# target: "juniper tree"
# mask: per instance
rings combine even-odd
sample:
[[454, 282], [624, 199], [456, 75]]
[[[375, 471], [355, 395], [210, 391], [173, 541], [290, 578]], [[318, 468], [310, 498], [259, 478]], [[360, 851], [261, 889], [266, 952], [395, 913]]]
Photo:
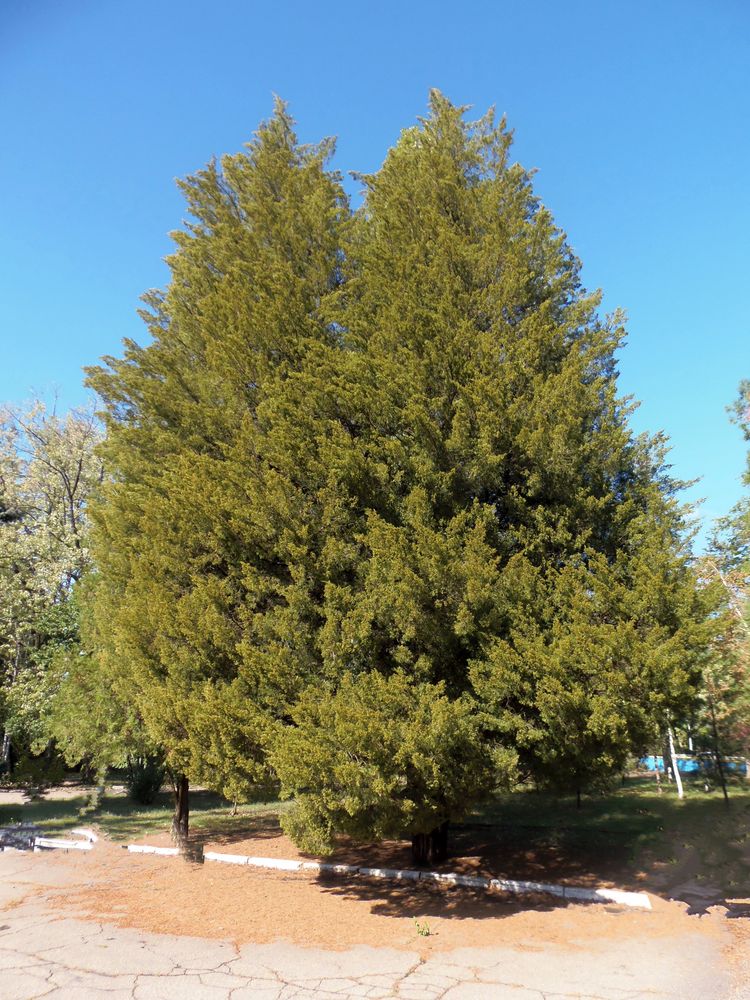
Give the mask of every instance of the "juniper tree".
[[[650, 737], [665, 707], [683, 704], [694, 692], [697, 650], [705, 643], [705, 616], [681, 536], [683, 521], [661, 459], [660, 440], [634, 439], [628, 425], [629, 403], [617, 397], [615, 353], [623, 338], [622, 317], [599, 318], [599, 297], [581, 288], [578, 260], [533, 192], [529, 174], [510, 160], [511, 134], [490, 114], [476, 124], [436, 92], [427, 118], [403, 133], [378, 173], [364, 178], [365, 202], [345, 234], [345, 282], [327, 306], [355, 363], [344, 369], [355, 381], [337, 394], [349, 402], [346, 443], [369, 490], [350, 489], [351, 507], [360, 517], [346, 545], [337, 540], [340, 573], [328, 580], [322, 597], [323, 623], [318, 639], [323, 678], [332, 701], [312, 710], [303, 700], [293, 728], [282, 729], [272, 756], [284, 790], [298, 802], [285, 821], [290, 832], [320, 845], [341, 829], [363, 837], [394, 833], [394, 805], [360, 791], [366, 781], [430, 808], [401, 813], [400, 833], [412, 834], [420, 859], [422, 839], [514, 773], [514, 754], [523, 773], [573, 790], [596, 784]], [[379, 768], [368, 748], [358, 754], [350, 744], [351, 722], [368, 677], [409, 679], [408, 718], [421, 718], [438, 691], [475, 714], [471, 739], [454, 757], [466, 797], [425, 793], [409, 761], [391, 753]], [[372, 706], [366, 747], [390, 746], [389, 714]], [[471, 763], [474, 740], [503, 763], [494, 774]], [[432, 756], [440, 762], [443, 734], [433, 730]]]
[[[285, 823], [300, 844], [327, 850], [338, 831], [360, 838], [411, 835], [418, 859], [445, 852], [444, 825], [517, 771], [578, 788], [610, 771], [652, 730], [656, 716], [690, 698], [704, 617], [681, 540], [682, 522], [656, 441], [634, 439], [628, 425], [629, 404], [617, 398], [615, 352], [623, 337], [621, 317], [599, 318], [599, 299], [581, 288], [578, 261], [531, 188], [530, 175], [510, 160], [511, 134], [490, 115], [474, 124], [439, 94], [432, 94], [429, 117], [404, 132], [379, 172], [366, 178], [362, 210], [350, 214], [337, 177], [324, 167], [332, 146], [300, 147], [282, 106], [245, 153], [212, 164], [183, 184], [193, 220], [177, 237], [169, 288], [148, 298], [152, 344], [127, 350], [89, 376], [105, 403], [108, 434], [105, 456], [114, 476], [95, 512], [99, 580], [93, 608], [92, 646], [125, 681], [151, 738], [162, 746], [174, 771], [240, 798], [274, 776], [295, 803]], [[186, 813], [177, 811], [176, 832], [186, 835]]]
[[188, 832], [187, 778], [201, 780], [236, 799], [247, 795], [267, 777], [262, 748], [265, 718], [284, 712], [302, 683], [313, 645], [307, 610], [300, 614], [298, 634], [285, 631], [286, 608], [297, 600], [305, 604], [305, 589], [279, 558], [279, 545], [296, 545], [298, 526], [292, 522], [287, 540], [283, 496], [273, 497], [273, 469], [258, 454], [264, 399], [293, 377], [311, 347], [334, 336], [319, 315], [321, 301], [336, 283], [339, 258], [337, 230], [346, 203], [337, 179], [324, 169], [333, 145], [300, 146], [284, 106], [280, 104], [244, 152], [213, 162], [181, 184], [192, 219], [174, 237], [178, 248], [168, 260], [172, 276], [167, 291], [147, 295], [144, 316], [153, 340], [145, 348], [127, 341], [123, 359], [105, 358], [105, 366], [89, 371], [89, 381], [104, 402], [107, 439], [104, 451], [112, 476], [94, 513], [94, 541], [100, 580], [93, 606], [92, 646], [128, 679], [131, 695], [150, 737], [163, 749], [176, 786], [175, 836], [183, 840]]

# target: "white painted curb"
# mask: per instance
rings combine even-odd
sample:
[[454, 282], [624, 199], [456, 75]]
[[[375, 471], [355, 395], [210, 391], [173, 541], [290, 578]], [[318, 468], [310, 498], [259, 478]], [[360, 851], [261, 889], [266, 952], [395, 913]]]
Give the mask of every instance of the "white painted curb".
[[89, 841], [85, 840], [72, 840], [42, 837], [36, 837], [34, 841], [34, 852], [42, 849], [89, 850], [93, 850], [93, 844]]
[[178, 848], [160, 847], [145, 845], [127, 845], [127, 852], [145, 854], [152, 854], [166, 856], [176, 856], [180, 853]]
[[[402, 881], [421, 881], [516, 894], [546, 894], [569, 900], [593, 902], [613, 902], [625, 906], [652, 909], [647, 893], [632, 892], [605, 888], [590, 889], [529, 881], [487, 878], [440, 872], [364, 867], [350, 865], [249, 856], [206, 851], [202, 857], [207, 861], [286, 871], [326, 872]], [[143, 845], [128, 845], [128, 851], [135, 853], [168, 855], [173, 856], [179, 853], [177, 848], [160, 848]]]
[[303, 862], [291, 860], [259, 857], [248, 857], [247, 864], [251, 866], [278, 870], [293, 871], [298, 871], [301, 869]]
[[412, 870], [388, 869], [362, 867], [358, 869], [358, 874], [369, 877], [397, 880], [406, 880], [417, 881], [420, 877], [420, 873]]
[[338, 874], [359, 874], [359, 867], [351, 865], [330, 863], [319, 863], [319, 870], [323, 872], [330, 872]]
[[98, 842], [98, 837], [96, 833], [89, 828], [74, 828], [71, 833], [84, 837], [88, 842], [94, 843]]
[[225, 854], [209, 851], [205, 851], [203, 856], [205, 860], [210, 860], [232, 864], [236, 864], [247, 865], [247, 856], [231, 854]]

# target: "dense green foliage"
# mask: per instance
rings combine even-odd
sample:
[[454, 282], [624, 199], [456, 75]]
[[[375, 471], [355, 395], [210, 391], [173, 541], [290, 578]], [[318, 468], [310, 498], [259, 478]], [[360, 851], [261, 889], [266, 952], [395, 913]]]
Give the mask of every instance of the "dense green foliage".
[[[136, 706], [124, 670], [108, 670], [110, 664], [91, 649], [81, 645], [80, 637], [77, 633], [74, 640], [65, 647], [57, 649], [49, 667], [49, 688], [51, 692], [44, 721], [46, 737], [54, 740], [57, 749], [68, 766], [83, 765], [88, 773], [103, 779], [109, 767], [139, 770], [142, 765], [150, 768], [163, 769], [160, 747], [148, 736]], [[78, 630], [87, 636], [92, 632], [90, 596], [97, 583], [96, 574], [92, 574], [77, 587], [75, 605], [81, 607], [78, 618]]]
[[306, 516], [287, 507], [284, 486], [262, 451], [269, 401], [282, 396], [313, 344], [330, 342], [333, 333], [316, 313], [338, 267], [337, 228], [345, 205], [337, 182], [323, 170], [329, 147], [297, 147], [287, 115], [280, 109], [245, 153], [223, 159], [182, 184], [195, 222], [176, 236], [178, 249], [169, 262], [174, 276], [166, 294], [147, 297], [152, 342], [146, 349], [129, 342], [123, 360], [108, 359], [108, 368], [91, 373], [90, 381], [107, 404], [107, 440], [104, 453], [113, 474], [94, 513], [98, 577], [90, 641], [106, 674], [119, 674], [150, 736], [164, 749], [170, 768], [216, 787], [232, 798], [245, 798], [267, 778], [262, 746], [268, 719], [284, 715], [303, 686], [316, 676], [305, 561]]
[[313, 853], [325, 852], [336, 832], [344, 832], [359, 840], [399, 837], [406, 831], [431, 831], [449, 819], [459, 819], [493, 782], [499, 782], [514, 766], [513, 754], [489, 754], [470, 698], [446, 698], [443, 686], [412, 682], [401, 669], [388, 677], [376, 672], [344, 676], [335, 694], [313, 688], [305, 692], [293, 712], [294, 726], [282, 726], [271, 757], [283, 787], [299, 790], [294, 809], [282, 818], [282, 825], [302, 848]]
[[601, 782], [656, 733], [666, 714], [689, 706], [710, 627], [688, 560], [676, 487], [664, 470], [662, 441], [631, 436], [627, 404], [617, 398], [614, 354], [623, 336], [620, 316], [600, 320], [597, 297], [581, 289], [577, 259], [532, 190], [529, 174], [509, 160], [511, 134], [490, 115], [474, 124], [439, 94], [432, 94], [430, 116], [403, 134], [378, 173], [364, 178], [364, 205], [352, 214], [336, 175], [325, 168], [332, 146], [300, 147], [282, 105], [243, 153], [213, 163], [183, 184], [192, 220], [176, 237], [169, 288], [147, 296], [150, 342], [90, 372], [89, 380], [104, 402], [107, 438], [104, 454], [112, 476], [93, 512], [97, 576], [86, 638], [104, 675], [115, 678], [171, 769], [242, 800], [276, 779], [296, 801], [287, 826], [299, 841], [323, 850], [339, 830], [361, 838], [428, 833], [517, 772], [578, 790]]

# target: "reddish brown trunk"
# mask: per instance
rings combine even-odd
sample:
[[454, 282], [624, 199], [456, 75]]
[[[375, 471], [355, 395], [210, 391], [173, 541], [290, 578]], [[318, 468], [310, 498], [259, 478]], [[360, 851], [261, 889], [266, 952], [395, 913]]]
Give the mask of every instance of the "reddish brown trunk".
[[719, 736], [714, 707], [713, 698], [709, 702], [712, 724], [714, 748], [714, 755], [724, 799], [724, 803], [727, 808], [729, 807], [729, 799], [719, 742]]
[[421, 833], [412, 835], [412, 854], [413, 862], [418, 865], [426, 865], [430, 863], [437, 863], [445, 860], [448, 854], [448, 821], [446, 821], [429, 833]]
[[184, 849], [187, 845], [189, 832], [189, 782], [185, 774], [174, 778], [175, 808], [172, 823], [172, 837], [179, 847]]

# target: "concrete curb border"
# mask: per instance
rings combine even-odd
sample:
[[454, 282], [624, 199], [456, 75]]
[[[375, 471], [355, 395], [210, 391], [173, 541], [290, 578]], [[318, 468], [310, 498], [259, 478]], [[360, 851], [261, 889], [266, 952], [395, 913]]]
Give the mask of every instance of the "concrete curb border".
[[[360, 876], [397, 881], [421, 881], [521, 895], [526, 894], [545, 894], [572, 901], [612, 903], [635, 908], [652, 909], [647, 893], [620, 890], [601, 887], [592, 889], [528, 881], [465, 876], [457, 873], [364, 867], [350, 865], [248, 856], [210, 851], [205, 851], [203, 857], [207, 861], [285, 871], [318, 872]], [[127, 850], [133, 853], [178, 856], [178, 848], [154, 847], [146, 845], [128, 845]]]
[[97, 834], [92, 829], [88, 828], [79, 827], [71, 830], [71, 833], [81, 836], [86, 840], [92, 843], [98, 842], [99, 838]]
[[150, 854], [154, 854], [166, 856], [179, 856], [179, 848], [158, 847], [146, 845], [128, 845], [127, 849], [129, 853]]
[[[38, 852], [42, 850], [54, 849], [90, 851], [99, 838], [95, 832], [89, 828], [78, 827], [71, 830], [70, 834], [77, 835], [79, 839], [75, 839], [41, 836], [33, 833], [33, 828], [28, 832], [25, 838], [25, 843], [20, 846], [10, 844], [0, 843], [0, 853], [6, 852], [21, 853], [28, 851]], [[15, 828], [10, 827], [4, 828], [0, 832], [14, 831], [19, 833], [23, 831], [24, 827], [20, 825]]]
[[85, 850], [88, 851], [93, 849], [93, 843], [88, 840], [72, 840], [59, 838], [35, 837], [33, 850], [37, 852], [43, 849]]
[[[36, 827], [31, 824], [18, 824], [0, 829], [0, 853], [7, 852], [21, 852], [30, 851], [37, 852], [48, 849], [79, 850], [91, 850], [99, 838], [91, 828], [76, 827], [69, 831], [71, 835], [77, 835], [78, 839], [63, 838], [42, 836], [35, 833]], [[2, 833], [15, 835], [16, 840], [23, 840], [22, 844], [3, 843]], [[19, 836], [25, 832], [25, 837]]]

